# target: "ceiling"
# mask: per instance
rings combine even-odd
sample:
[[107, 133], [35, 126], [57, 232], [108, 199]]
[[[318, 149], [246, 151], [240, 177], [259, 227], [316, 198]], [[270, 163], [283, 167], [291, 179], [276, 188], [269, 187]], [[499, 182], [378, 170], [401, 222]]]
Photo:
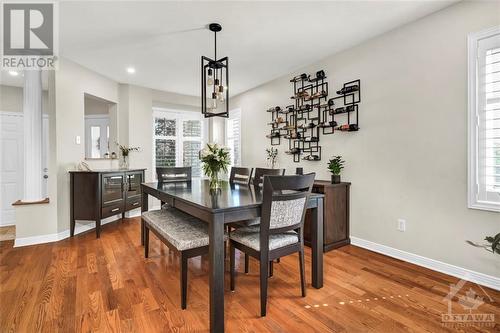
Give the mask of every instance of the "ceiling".
[[[230, 57], [230, 94], [235, 95], [357, 44], [450, 5], [454, 1], [345, 1], [299, 2], [291, 1], [269, 2], [165, 2], [127, 1], [119, 2], [69, 1], [60, 3], [60, 55], [117, 81], [189, 95], [200, 96], [200, 55], [213, 56], [213, 34], [205, 28], [208, 23], [215, 22], [222, 24], [223, 30], [218, 35], [218, 55]], [[130, 65], [136, 69], [135, 74], [128, 74], [126, 70]]]

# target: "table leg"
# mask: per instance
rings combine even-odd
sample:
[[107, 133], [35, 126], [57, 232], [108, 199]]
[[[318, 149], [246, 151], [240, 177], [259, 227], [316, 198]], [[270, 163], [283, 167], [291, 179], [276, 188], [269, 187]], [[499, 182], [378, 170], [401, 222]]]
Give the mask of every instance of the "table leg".
[[312, 286], [318, 289], [323, 287], [323, 198], [317, 198], [317, 207], [311, 209], [312, 217], [311, 222], [311, 238], [312, 260]]
[[210, 332], [224, 332], [224, 214], [215, 214], [212, 221], [209, 224], [209, 254], [210, 270], [209, 274], [210, 296]]
[[[142, 192], [142, 196], [141, 211], [142, 212], [148, 211], [148, 194], [144, 192]], [[144, 245], [144, 224], [141, 218], [141, 245]]]

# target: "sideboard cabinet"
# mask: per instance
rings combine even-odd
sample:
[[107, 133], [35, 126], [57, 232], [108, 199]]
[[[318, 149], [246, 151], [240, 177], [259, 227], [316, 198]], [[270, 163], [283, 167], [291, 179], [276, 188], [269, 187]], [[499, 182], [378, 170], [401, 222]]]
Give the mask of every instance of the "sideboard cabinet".
[[75, 225], [75, 220], [85, 220], [96, 221], [96, 237], [100, 237], [101, 220], [108, 217], [121, 214], [124, 219], [125, 212], [142, 207], [141, 184], [144, 180], [144, 169], [128, 169], [126, 170], [107, 170], [85, 171], [70, 171], [70, 235], [74, 237]]
[[[349, 207], [350, 187], [351, 183], [345, 182], [337, 184], [333, 184], [329, 181], [319, 180], [315, 180], [312, 191], [316, 193], [321, 193], [325, 195], [324, 199], [323, 218], [324, 252], [349, 244], [350, 244], [349, 229]], [[309, 246], [310, 244], [310, 212], [308, 211], [306, 215], [304, 230], [304, 243]]]

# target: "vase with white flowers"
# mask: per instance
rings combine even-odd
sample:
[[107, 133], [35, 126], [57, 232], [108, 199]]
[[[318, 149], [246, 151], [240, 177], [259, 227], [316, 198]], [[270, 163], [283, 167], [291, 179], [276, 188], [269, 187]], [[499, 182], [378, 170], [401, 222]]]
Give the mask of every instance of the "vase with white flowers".
[[270, 169], [274, 169], [277, 167], [277, 163], [278, 149], [273, 147], [271, 147], [266, 149], [266, 157], [268, 165], [272, 168]]
[[203, 164], [202, 168], [204, 173], [209, 179], [210, 189], [214, 190], [220, 187], [220, 181], [219, 177], [221, 172], [227, 173], [228, 167], [230, 164], [230, 153], [228, 148], [219, 145], [215, 143], [213, 144], [207, 144], [205, 148], [200, 152], [200, 158]]

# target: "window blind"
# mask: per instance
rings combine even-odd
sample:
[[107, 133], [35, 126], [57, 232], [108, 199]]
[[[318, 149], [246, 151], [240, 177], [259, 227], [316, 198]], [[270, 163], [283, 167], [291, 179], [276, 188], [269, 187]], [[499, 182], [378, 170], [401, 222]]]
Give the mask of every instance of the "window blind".
[[469, 37], [469, 92], [471, 121], [470, 132], [470, 169], [469, 207], [500, 211], [500, 28], [495, 28]]

